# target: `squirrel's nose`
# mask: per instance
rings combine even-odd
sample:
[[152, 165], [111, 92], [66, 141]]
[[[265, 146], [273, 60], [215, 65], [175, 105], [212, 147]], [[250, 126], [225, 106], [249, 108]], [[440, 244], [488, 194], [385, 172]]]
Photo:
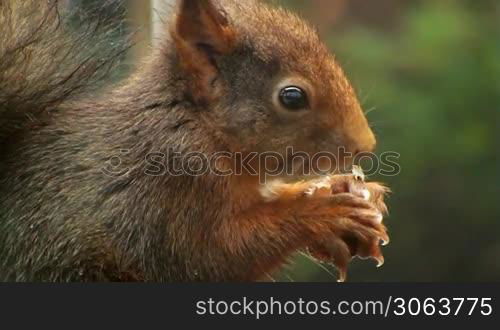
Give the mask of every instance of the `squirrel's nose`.
[[355, 154], [358, 154], [364, 152], [372, 152], [375, 150], [376, 144], [376, 139], [374, 134], [372, 130], [368, 128], [368, 131], [363, 134], [364, 135], [358, 138], [357, 146], [355, 149]]
[[376, 145], [376, 139], [374, 134], [370, 127], [367, 124], [350, 131], [345, 137], [345, 145], [349, 152], [353, 153], [354, 155], [365, 152], [374, 152]]

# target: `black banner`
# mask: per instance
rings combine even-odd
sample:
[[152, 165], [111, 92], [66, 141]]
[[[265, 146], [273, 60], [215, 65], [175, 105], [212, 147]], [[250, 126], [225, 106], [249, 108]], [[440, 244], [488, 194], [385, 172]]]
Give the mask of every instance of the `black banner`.
[[402, 321], [426, 321], [432, 324], [451, 324], [456, 323], [498, 325], [500, 307], [498, 303], [500, 284], [393, 284], [262, 283], [258, 284], [187, 284], [183, 285], [131, 284], [0, 284], [0, 309], [3, 325], [12, 325], [7, 329], [20, 329], [33, 324], [50, 326], [61, 325], [66, 328], [76, 325], [90, 329], [113, 328], [162, 329], [176, 329], [191, 325], [280, 324], [284, 321], [291, 321], [295, 324], [337, 326], [343, 324], [372, 325], [382, 321], [385, 325], [398, 324]]

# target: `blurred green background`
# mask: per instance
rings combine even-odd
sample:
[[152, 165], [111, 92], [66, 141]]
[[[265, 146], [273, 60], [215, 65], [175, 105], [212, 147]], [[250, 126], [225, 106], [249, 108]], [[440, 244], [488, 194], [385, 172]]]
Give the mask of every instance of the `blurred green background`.
[[[392, 177], [375, 176], [369, 179], [387, 182], [394, 192], [389, 201], [391, 215], [386, 221], [393, 241], [384, 249], [386, 264], [378, 270], [372, 262], [354, 261], [349, 272], [349, 281], [500, 281], [500, 0], [274, 0], [297, 12], [316, 26], [346, 71], [358, 93], [379, 140], [379, 152], [394, 151], [399, 153], [400, 174]], [[139, 28], [137, 36], [139, 43], [134, 49], [130, 61], [149, 53], [150, 49], [144, 41], [155, 37], [149, 25], [154, 15], [165, 15], [169, 7], [157, 10], [155, 6], [176, 0], [128, 0], [130, 20]], [[277, 279], [284, 281], [336, 281], [336, 272], [332, 267], [318, 264], [300, 255]], [[92, 3], [97, 0], [70, 0], [79, 4]]]
[[[371, 178], [389, 183], [394, 192], [389, 201], [391, 215], [386, 221], [392, 237], [391, 244], [384, 249], [386, 264], [378, 270], [373, 263], [354, 261], [349, 274], [350, 281], [500, 281], [500, 0], [429, 0], [425, 1], [405, 0], [315, 0], [310, 1], [280, 1], [284, 5], [292, 7], [315, 25], [336, 55], [356, 88], [370, 119], [378, 136], [379, 152], [396, 150], [400, 155], [401, 174], [393, 177], [375, 177]], [[303, 257], [282, 275], [281, 280], [334, 280], [335, 271], [327, 266], [327, 270]]]

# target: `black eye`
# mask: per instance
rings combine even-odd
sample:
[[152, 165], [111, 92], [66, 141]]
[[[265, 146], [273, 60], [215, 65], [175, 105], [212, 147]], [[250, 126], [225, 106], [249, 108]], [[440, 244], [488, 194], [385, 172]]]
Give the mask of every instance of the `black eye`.
[[289, 86], [281, 90], [279, 97], [281, 104], [287, 109], [293, 111], [302, 110], [307, 108], [309, 104], [308, 105], [308, 100], [307, 95], [304, 90], [298, 87], [294, 86]]

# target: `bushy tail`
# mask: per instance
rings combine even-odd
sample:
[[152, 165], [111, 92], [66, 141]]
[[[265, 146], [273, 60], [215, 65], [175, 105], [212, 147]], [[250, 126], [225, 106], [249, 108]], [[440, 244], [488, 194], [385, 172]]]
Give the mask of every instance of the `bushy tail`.
[[27, 122], [36, 120], [53, 107], [70, 100], [81, 97], [100, 86], [129, 46], [126, 42], [117, 42], [116, 34], [122, 29], [123, 19], [122, 7], [119, 1], [96, 1], [97, 7], [84, 10], [68, 8], [68, 1], [46, 0], [0, 0], [0, 144], [16, 130], [25, 126]]

